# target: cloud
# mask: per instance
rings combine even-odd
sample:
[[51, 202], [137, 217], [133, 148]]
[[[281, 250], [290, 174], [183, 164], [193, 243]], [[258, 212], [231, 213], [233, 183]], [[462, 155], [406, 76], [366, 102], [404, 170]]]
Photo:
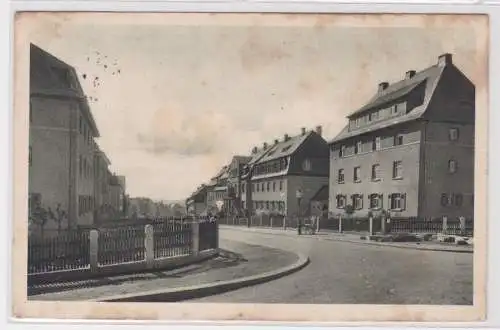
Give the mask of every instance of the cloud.
[[143, 150], [149, 153], [158, 155], [167, 154], [174, 154], [182, 156], [208, 155], [222, 151], [227, 149], [226, 142], [226, 137], [232, 125], [229, 117], [222, 113], [207, 111], [203, 113], [199, 113], [183, 111], [181, 107], [172, 104], [155, 111], [150, 123], [146, 125], [146, 129], [136, 135], [136, 141]]

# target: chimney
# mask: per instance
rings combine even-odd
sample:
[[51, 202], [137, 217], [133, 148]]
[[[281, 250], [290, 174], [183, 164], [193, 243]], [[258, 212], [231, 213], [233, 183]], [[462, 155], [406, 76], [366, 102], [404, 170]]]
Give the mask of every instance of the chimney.
[[440, 55], [438, 58], [438, 66], [440, 67], [452, 64], [452, 54], [448, 53], [447, 53]]
[[386, 89], [389, 85], [389, 83], [387, 82], [381, 82], [380, 84], [379, 82], [378, 89], [378, 93], [380, 93]]
[[301, 135], [305, 135], [306, 131], [306, 129], [307, 128], [303, 127], [301, 129]]
[[320, 136], [322, 136], [322, 127], [323, 126], [319, 125], [317, 127], [316, 125], [315, 132]]
[[256, 154], [257, 152], [257, 147], [253, 147], [252, 152], [252, 154]]
[[407, 71], [405, 75], [405, 79], [411, 79], [416, 73], [416, 71], [414, 70], [411, 70]]
[[267, 142], [264, 142], [263, 145], [263, 149], [266, 150], [268, 146]]
[[274, 141], [274, 145], [277, 145], [279, 143], [278, 139], [275, 139]]
[[289, 140], [289, 135], [285, 133], [284, 136], [284, 140], [285, 142]]

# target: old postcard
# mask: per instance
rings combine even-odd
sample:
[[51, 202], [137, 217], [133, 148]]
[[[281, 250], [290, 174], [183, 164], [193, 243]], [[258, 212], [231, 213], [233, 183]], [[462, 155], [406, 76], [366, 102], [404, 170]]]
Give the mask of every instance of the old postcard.
[[485, 318], [486, 216], [488, 85], [488, 19], [487, 15], [179, 13], [113, 13], [23, 12], [15, 15], [14, 168], [13, 315], [18, 318], [279, 321], [285, 322], [374, 321], [477, 321]]

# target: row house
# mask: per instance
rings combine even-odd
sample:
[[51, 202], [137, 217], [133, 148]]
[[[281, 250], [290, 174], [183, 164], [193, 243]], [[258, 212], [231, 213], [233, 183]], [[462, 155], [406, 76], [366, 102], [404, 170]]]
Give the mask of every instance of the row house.
[[215, 214], [219, 212], [226, 203], [224, 201], [228, 191], [229, 166], [225, 164], [214, 177], [212, 177], [206, 186], [207, 186], [206, 211], [202, 214]]
[[109, 160], [99, 149], [95, 141], [100, 135], [75, 69], [71, 66], [35, 45], [30, 44], [30, 87], [29, 110], [29, 158], [28, 211], [31, 222], [36, 222], [43, 230], [50, 231], [56, 229], [73, 229], [80, 225], [91, 225], [94, 221], [95, 211], [103, 202], [104, 189], [101, 184], [107, 181], [103, 173], [109, 164]]
[[300, 213], [304, 214], [309, 210], [312, 199], [328, 182], [329, 170], [329, 149], [328, 144], [322, 136], [322, 129], [320, 125], [314, 130], [308, 131], [303, 127], [300, 134], [293, 136], [285, 134], [281, 140], [276, 139], [272, 144], [264, 143], [261, 148], [254, 147], [249, 161], [242, 174], [241, 200], [242, 206], [246, 213], [251, 214], [262, 212], [273, 212], [289, 216]]
[[191, 216], [197, 216], [203, 214], [206, 208], [207, 202], [207, 185], [203, 184], [197, 188], [195, 192], [188, 197], [186, 201], [186, 213]]
[[407, 71], [402, 80], [391, 84], [384, 82], [379, 84], [377, 93], [363, 107], [347, 116], [348, 122], [344, 128], [330, 143], [330, 173], [329, 212], [342, 213], [347, 204], [352, 206], [356, 215], [365, 216], [370, 212], [385, 210], [396, 216], [412, 217], [473, 216], [474, 194], [474, 136], [475, 114], [475, 86], [453, 63], [451, 54], [444, 54], [438, 57], [437, 63], [419, 72], [413, 70]]

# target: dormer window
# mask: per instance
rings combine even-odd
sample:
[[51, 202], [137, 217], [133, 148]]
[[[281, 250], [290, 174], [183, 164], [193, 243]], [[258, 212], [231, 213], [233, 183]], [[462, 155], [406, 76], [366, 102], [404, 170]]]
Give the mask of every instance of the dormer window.
[[397, 146], [403, 145], [403, 135], [399, 134], [394, 137], [394, 145]]
[[360, 141], [358, 141], [355, 146], [355, 153], [357, 154], [361, 152], [362, 144], [362, 142]]

